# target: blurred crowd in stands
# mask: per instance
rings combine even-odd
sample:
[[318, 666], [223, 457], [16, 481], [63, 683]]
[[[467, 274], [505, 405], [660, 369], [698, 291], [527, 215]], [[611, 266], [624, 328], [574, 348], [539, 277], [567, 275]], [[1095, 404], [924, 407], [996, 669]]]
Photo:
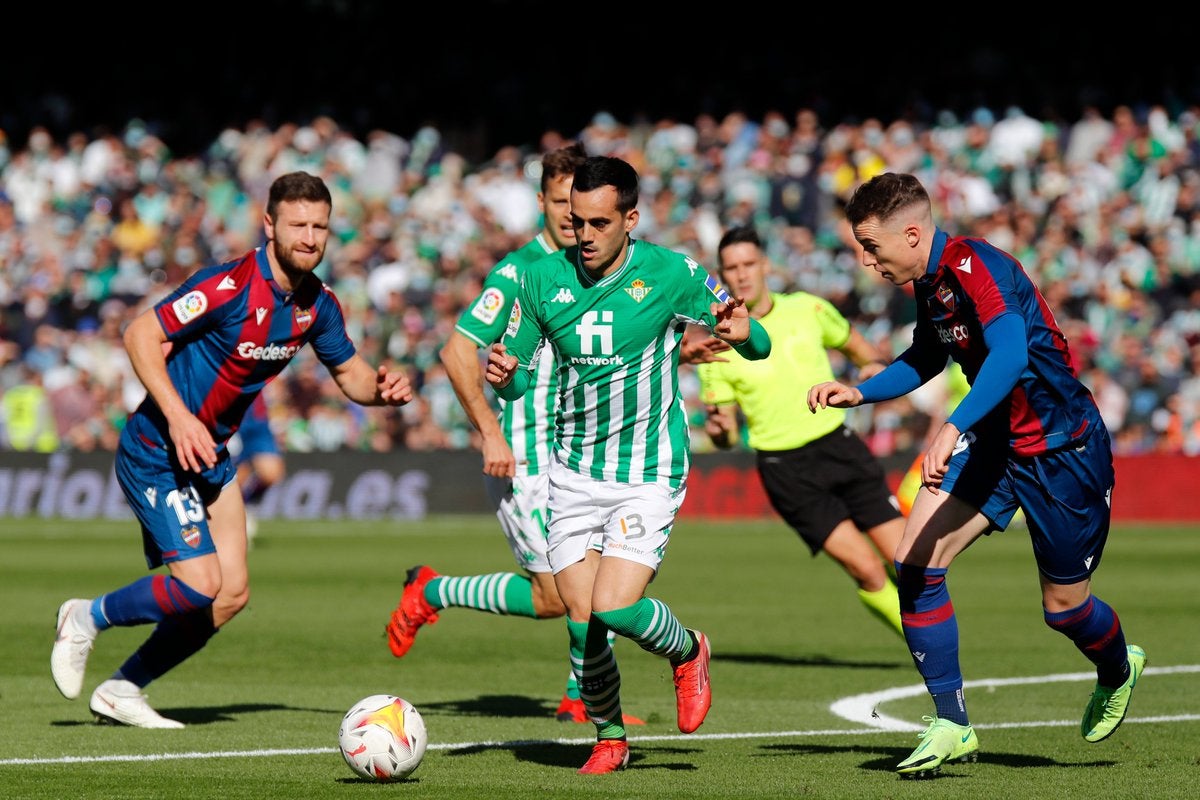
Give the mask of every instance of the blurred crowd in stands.
[[[323, 176], [334, 194], [333, 230], [321, 275], [341, 299], [353, 337], [369, 360], [407, 365], [420, 398], [400, 409], [365, 409], [347, 403], [307, 348], [266, 392], [275, 430], [285, 451], [417, 450], [475, 447], [475, 435], [438, 360], [438, 350], [493, 263], [536, 233], [540, 155], [572, 138], [582, 140], [590, 153], [625, 157], [641, 173], [641, 222], [634, 235], [689, 253], [712, 270], [719, 236], [730, 225], [754, 223], [769, 246], [775, 289], [810, 291], [831, 299], [867, 336], [895, 354], [906, 348], [915, 314], [910, 294], [865, 269], [839, 210], [856, 185], [882, 171], [915, 172], [932, 192], [938, 222], [951, 233], [981, 236], [1016, 255], [1042, 288], [1122, 453], [1200, 453], [1200, 107], [1120, 106], [1107, 113], [1092, 107], [1075, 120], [1032, 118], [1019, 108], [978, 108], [964, 118], [945, 110], [931, 120], [821, 119], [811, 110], [674, 119], [623, 121], [599, 111], [582, 131], [547, 131], [538, 142], [504, 147], [485, 163], [473, 164], [445, 147], [438, 129], [426, 126], [408, 137], [378, 129], [359, 140], [328, 117], [271, 129], [260, 121], [223, 131], [201, 155], [181, 157], [136, 119], [120, 130], [73, 133], [61, 141], [36, 128], [24, 143], [0, 140], [0, 450], [112, 450], [125, 417], [144, 396], [122, 347], [122, 326], [201, 266], [231, 259], [260, 244], [265, 193], [273, 177], [298, 168]], [[853, 411], [852, 421], [881, 457], [914, 450], [946, 400], [932, 387], [909, 398]], [[696, 423], [696, 449], [708, 447], [691, 367], [685, 367], [685, 399]]]

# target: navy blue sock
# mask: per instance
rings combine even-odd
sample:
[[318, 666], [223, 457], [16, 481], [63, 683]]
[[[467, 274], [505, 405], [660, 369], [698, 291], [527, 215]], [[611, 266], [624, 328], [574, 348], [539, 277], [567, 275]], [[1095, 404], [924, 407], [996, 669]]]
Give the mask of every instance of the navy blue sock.
[[101, 631], [113, 626], [129, 626], [159, 621], [169, 616], [184, 614], [210, 607], [214, 599], [194, 590], [186, 584], [168, 575], [157, 574], [144, 577], [124, 587], [97, 597], [92, 603], [91, 610], [93, 620]]
[[202, 649], [217, 631], [213, 624], [208, 609], [181, 615], [167, 617], [158, 624], [150, 636], [120, 668], [121, 676], [142, 688]]
[[969, 724], [962, 693], [963, 680], [958, 656], [959, 640], [956, 617], [946, 584], [947, 569], [897, 563], [898, 588], [902, 621], [906, 640], [915, 665], [922, 676], [937, 709], [937, 715], [961, 725]]
[[1044, 610], [1045, 623], [1051, 628], [1067, 636], [1084, 655], [1097, 667], [1098, 683], [1104, 687], [1117, 688], [1128, 678], [1129, 670], [1126, 642], [1117, 612], [1093, 594], [1079, 606], [1062, 612], [1052, 613]]

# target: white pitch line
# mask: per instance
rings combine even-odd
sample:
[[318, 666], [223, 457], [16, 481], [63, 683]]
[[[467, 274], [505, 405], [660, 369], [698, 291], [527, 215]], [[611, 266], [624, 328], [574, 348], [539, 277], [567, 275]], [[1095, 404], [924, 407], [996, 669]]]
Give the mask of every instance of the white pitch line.
[[[869, 726], [878, 730], [916, 732], [923, 731], [924, 727], [880, 713], [877, 709], [879, 704], [898, 699], [924, 695], [928, 691], [922, 683], [901, 687], [896, 687], [877, 692], [856, 695], [836, 701], [830, 705], [830, 711], [846, 720]], [[1095, 671], [1074, 673], [1063, 673], [1044, 676], [997, 679], [983, 679], [964, 682], [964, 689], [1059, 682], [1095, 681]], [[1169, 667], [1147, 667], [1143, 673], [1148, 675], [1190, 673], [1200, 672], [1200, 665], [1182, 665]], [[1053, 723], [1031, 723], [1035, 725]]]
[[[850, 721], [868, 725], [866, 729], [824, 729], [715, 733], [671, 734], [629, 737], [631, 742], [672, 741], [707, 741], [794, 738], [822, 736], [856, 736], [898, 731], [921, 731], [920, 727], [883, 715], [871, 716], [877, 703], [918, 695], [926, 691], [923, 683], [845, 698], [830, 705], [831, 711]], [[144, 754], [0, 759], [0, 766], [142, 762], [223, 758], [251, 758], [283, 756], [331, 755], [339, 752], [337, 748], [272, 749]], [[551, 744], [585, 745], [594, 743], [594, 737], [520, 740], [491, 740], [455, 743], [429, 743], [429, 751], [482, 748], [503, 749]], [[1094, 673], [1065, 673], [1039, 677], [1000, 679], [987, 679], [965, 682], [963, 687], [1014, 685], [1053, 682], [1094, 680]], [[975, 728], [992, 730], [1043, 727], [1077, 727], [1078, 720], [1047, 720], [1006, 723], [974, 724]], [[1128, 718], [1124, 724], [1200, 721], [1200, 713]], [[1200, 672], [1200, 664], [1183, 666], [1147, 668], [1144, 674], [1172, 674]], [[846, 715], [864, 715], [863, 719]]]

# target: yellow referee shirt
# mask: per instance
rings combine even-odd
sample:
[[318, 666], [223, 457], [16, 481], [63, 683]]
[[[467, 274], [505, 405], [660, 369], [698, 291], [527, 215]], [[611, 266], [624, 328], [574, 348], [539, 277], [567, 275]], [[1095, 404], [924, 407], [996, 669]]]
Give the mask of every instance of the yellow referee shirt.
[[834, 379], [827, 350], [844, 347], [850, 336], [850, 324], [833, 305], [823, 298], [802, 291], [789, 294], [772, 293], [773, 307], [759, 321], [770, 335], [772, 350], [766, 359], [750, 362], [731, 350], [722, 354], [728, 361], [699, 364], [700, 398], [705, 405], [739, 405], [747, 422], [749, 447], [763, 451], [780, 451], [798, 448], [830, 433], [843, 423], [846, 413], [843, 409], [826, 408], [810, 414], [806, 404], [807, 391], [814, 384]]

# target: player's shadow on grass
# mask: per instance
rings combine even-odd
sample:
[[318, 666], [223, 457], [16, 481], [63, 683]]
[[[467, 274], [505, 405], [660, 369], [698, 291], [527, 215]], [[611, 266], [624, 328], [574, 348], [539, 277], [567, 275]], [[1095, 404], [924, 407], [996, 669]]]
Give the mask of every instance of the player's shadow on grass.
[[870, 669], [894, 669], [903, 668], [911, 670], [911, 660], [898, 660], [894, 662], [879, 662], [855, 660], [847, 660], [817, 655], [798, 657], [781, 656], [776, 653], [732, 653], [724, 652], [712, 656], [713, 661], [764, 665], [832, 667]]
[[421, 707], [422, 714], [443, 714], [457, 716], [484, 716], [514, 718], [544, 718], [553, 716], [555, 706], [549, 705], [542, 699], [519, 695], [482, 695], [475, 698], [438, 702], [422, 702]]
[[[517, 760], [543, 766], [576, 770], [588, 760], [593, 748], [592, 744], [568, 744], [543, 740], [485, 743], [449, 749], [444, 754], [448, 757], [458, 757], [469, 756], [492, 750], [510, 750]], [[641, 747], [634, 745], [631, 749], [628, 769], [652, 769], [678, 771], [695, 770], [696, 766], [685, 759], [690, 754], [696, 752], [697, 748], [659, 747]], [[668, 762], [658, 760], [660, 754], [681, 756], [681, 760]]]
[[[874, 757], [862, 762], [861, 768], [868, 771], [894, 772], [896, 765], [912, 752], [912, 748], [875, 747], [867, 745], [840, 747], [811, 744], [798, 743], [762, 745], [759, 749], [772, 757], [782, 753], [790, 753], [798, 756], [842, 754], [851, 753]], [[1065, 762], [1043, 756], [1011, 753], [981, 752], [979, 762], [1011, 768], [1109, 767], [1115, 765], [1114, 761], [1106, 760], [1083, 763], [1075, 762]], [[969, 770], [974, 764], [951, 763], [944, 766], [940, 778], [966, 774], [955, 770]]]
[[[298, 707], [281, 704], [235, 704], [223, 706], [162, 708], [156, 709], [164, 718], [176, 720], [187, 725], [199, 725], [231, 721], [244, 714], [274, 711], [293, 711], [309, 713], [323, 713], [341, 715], [343, 711], [337, 709]], [[67, 727], [96, 724], [94, 717], [89, 711], [87, 718], [79, 720], [60, 720], [52, 722], [52, 726]]]

